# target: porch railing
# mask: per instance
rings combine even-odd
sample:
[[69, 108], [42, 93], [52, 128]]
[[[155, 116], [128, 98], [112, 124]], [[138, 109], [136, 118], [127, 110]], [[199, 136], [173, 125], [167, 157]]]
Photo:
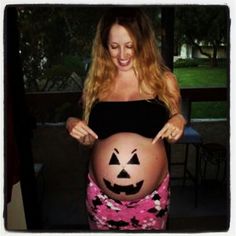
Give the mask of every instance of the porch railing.
[[[35, 92], [33, 93], [26, 93], [26, 102], [30, 113], [33, 118], [38, 122], [61, 122], [65, 121], [66, 117], [73, 115], [79, 115], [81, 112], [81, 103], [80, 105], [81, 92]], [[228, 101], [229, 96], [227, 88], [219, 87], [213, 87], [211, 88], [182, 88], [181, 93], [182, 99], [187, 99], [191, 102], [210, 101]]]

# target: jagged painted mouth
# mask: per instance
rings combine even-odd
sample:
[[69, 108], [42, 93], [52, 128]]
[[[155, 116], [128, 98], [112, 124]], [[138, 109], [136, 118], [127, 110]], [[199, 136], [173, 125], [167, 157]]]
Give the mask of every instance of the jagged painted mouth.
[[129, 185], [118, 185], [116, 184], [112, 185], [111, 182], [105, 179], [103, 179], [104, 182], [107, 188], [111, 191], [117, 194], [119, 194], [123, 192], [124, 193], [127, 195], [130, 195], [135, 194], [139, 192], [142, 186], [144, 181], [143, 180], [138, 182], [135, 186], [131, 184]]

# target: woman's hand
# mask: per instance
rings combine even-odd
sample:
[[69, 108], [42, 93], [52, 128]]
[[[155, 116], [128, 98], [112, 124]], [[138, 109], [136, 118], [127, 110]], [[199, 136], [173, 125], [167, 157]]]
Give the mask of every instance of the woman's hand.
[[77, 118], [71, 117], [67, 119], [66, 126], [66, 127], [70, 135], [74, 138], [78, 140], [81, 144], [86, 145], [88, 146], [93, 145], [94, 141], [98, 138], [97, 134], [91, 129], [87, 126], [86, 122]]
[[179, 113], [177, 114], [172, 116], [164, 126], [159, 132], [153, 140], [152, 142], [153, 144], [157, 142], [160, 137], [162, 139], [167, 138], [168, 142], [173, 143], [177, 141], [183, 134], [184, 129], [186, 122], [185, 118]]

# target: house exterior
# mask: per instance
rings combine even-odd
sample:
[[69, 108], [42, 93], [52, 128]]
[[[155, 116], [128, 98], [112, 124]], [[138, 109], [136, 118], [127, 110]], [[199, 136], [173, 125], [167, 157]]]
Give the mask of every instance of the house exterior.
[[[189, 58], [206, 58], [208, 57], [202, 54], [201, 54], [198, 48], [188, 44], [182, 44], [180, 49], [179, 51], [179, 55], [174, 56], [174, 61], [175, 61], [180, 58], [184, 59]], [[217, 55], [217, 59], [223, 59], [227, 58], [227, 49], [225, 45], [221, 45], [218, 49]], [[202, 46], [202, 50], [207, 53], [213, 54], [213, 50], [211, 45], [205, 45], [207, 46]]]

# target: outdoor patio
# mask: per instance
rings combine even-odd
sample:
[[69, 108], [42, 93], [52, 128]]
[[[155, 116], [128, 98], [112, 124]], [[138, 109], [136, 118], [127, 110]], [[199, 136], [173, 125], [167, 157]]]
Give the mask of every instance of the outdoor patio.
[[[88, 230], [87, 216], [85, 206], [85, 192], [88, 157], [86, 149], [81, 146], [73, 139], [68, 134], [63, 124], [58, 126], [52, 125], [47, 125], [38, 126], [33, 132], [32, 144], [34, 160], [35, 163], [43, 163], [43, 168], [37, 177], [38, 187], [42, 213], [43, 230], [48, 231], [61, 231], [66, 232], [73, 231], [80, 232]], [[171, 201], [168, 231], [173, 232], [206, 232], [224, 231], [228, 229], [229, 219], [229, 199], [228, 178], [223, 179], [222, 168], [220, 170], [217, 181], [215, 174], [217, 168], [209, 163], [205, 181], [201, 181], [199, 188], [198, 208], [194, 206], [194, 192], [192, 182], [188, 181], [183, 188], [181, 180], [172, 180], [171, 187]], [[222, 144], [228, 147], [229, 134], [227, 121], [221, 121], [215, 121], [193, 122], [193, 126], [199, 131], [203, 138], [204, 143], [212, 142]], [[184, 155], [184, 147], [181, 145], [172, 145], [172, 159], [181, 160]], [[183, 176], [183, 167], [173, 166], [171, 175], [176, 176]], [[189, 169], [194, 169], [194, 149], [190, 149]], [[227, 156], [227, 164], [229, 160]]]

